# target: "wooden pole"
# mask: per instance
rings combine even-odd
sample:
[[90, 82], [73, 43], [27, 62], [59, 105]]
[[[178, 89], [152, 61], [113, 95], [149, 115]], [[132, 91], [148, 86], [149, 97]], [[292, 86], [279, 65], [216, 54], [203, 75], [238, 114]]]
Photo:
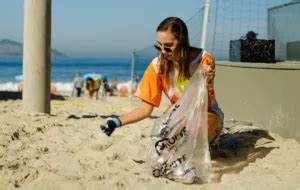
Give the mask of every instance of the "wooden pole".
[[50, 73], [51, 53], [51, 0], [24, 0], [24, 35], [23, 58], [23, 107], [29, 111], [37, 112], [50, 113]]

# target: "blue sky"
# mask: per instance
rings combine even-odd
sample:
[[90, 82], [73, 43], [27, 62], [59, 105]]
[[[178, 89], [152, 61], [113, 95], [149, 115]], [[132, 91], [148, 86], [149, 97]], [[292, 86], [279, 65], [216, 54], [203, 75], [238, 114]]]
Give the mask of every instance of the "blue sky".
[[[129, 56], [133, 49], [141, 49], [154, 43], [155, 39], [155, 30], [160, 21], [166, 17], [171, 16], [176, 16], [186, 20], [201, 8], [203, 4], [203, 0], [190, 0], [186, 1], [180, 0], [86, 0], [52, 0], [52, 47], [65, 53], [73, 57], [109, 57], [116, 56], [118, 57]], [[23, 0], [0, 0], [0, 39], [7, 38], [21, 42], [23, 38]]]

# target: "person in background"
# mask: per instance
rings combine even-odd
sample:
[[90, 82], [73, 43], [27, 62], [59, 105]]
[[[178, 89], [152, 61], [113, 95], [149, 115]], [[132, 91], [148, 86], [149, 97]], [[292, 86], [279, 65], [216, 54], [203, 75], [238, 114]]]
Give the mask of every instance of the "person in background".
[[92, 78], [88, 77], [86, 80], [86, 90], [88, 91], [88, 95], [91, 100], [93, 98], [94, 88], [94, 80]]
[[80, 76], [80, 74], [81, 73], [77, 72], [74, 79], [74, 83], [73, 87], [75, 90], [76, 95], [75, 93], [75, 95], [78, 97], [80, 97], [83, 85], [83, 82]]
[[253, 31], [249, 31], [248, 33], [247, 31], [246, 38], [247, 40], [252, 41], [256, 41], [257, 39], [257, 37], [258, 33], [256, 33]]
[[139, 97], [142, 101], [140, 105], [132, 111], [118, 117], [109, 117], [100, 125], [102, 132], [109, 136], [113, 133], [116, 128], [120, 128], [126, 125], [134, 123], [149, 117], [155, 107], [159, 107], [163, 93], [165, 93], [172, 104], [176, 103], [186, 86], [188, 86], [192, 75], [199, 68], [199, 64], [206, 80], [208, 95], [208, 141], [211, 142], [218, 136], [222, 128], [224, 115], [219, 107], [215, 97], [214, 85], [215, 69], [215, 65], [214, 58], [207, 52], [198, 48], [190, 46], [187, 27], [181, 19], [176, 17], [169, 17], [162, 21], [157, 28], [156, 33], [156, 42], [154, 46], [158, 52], [158, 56], [154, 58], [147, 68], [138, 86], [135, 96]]
[[117, 91], [118, 93], [118, 87], [117, 89], [118, 84], [118, 80], [115, 78], [111, 81], [111, 85], [110, 88], [112, 92], [112, 95], [116, 95]]
[[99, 99], [99, 95], [97, 94], [99, 94], [99, 90], [102, 83], [103, 82], [99, 79], [96, 79], [94, 83], [94, 92], [92, 93], [95, 93], [95, 98], [98, 99]]
[[103, 79], [103, 82], [106, 95], [107, 93], [110, 97], [112, 94], [112, 90], [109, 85], [108, 82], [107, 78], [105, 76]]
[[102, 101], [106, 100], [106, 91], [104, 82], [101, 82], [100, 89], [100, 94], [101, 100], [104, 100]]

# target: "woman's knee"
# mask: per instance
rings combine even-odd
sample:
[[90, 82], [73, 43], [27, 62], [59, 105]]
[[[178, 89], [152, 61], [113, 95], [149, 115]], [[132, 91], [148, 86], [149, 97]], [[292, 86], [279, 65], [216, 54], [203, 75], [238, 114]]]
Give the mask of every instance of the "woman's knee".
[[211, 142], [219, 135], [222, 129], [222, 124], [221, 120], [216, 114], [209, 112], [208, 113], [208, 141]]

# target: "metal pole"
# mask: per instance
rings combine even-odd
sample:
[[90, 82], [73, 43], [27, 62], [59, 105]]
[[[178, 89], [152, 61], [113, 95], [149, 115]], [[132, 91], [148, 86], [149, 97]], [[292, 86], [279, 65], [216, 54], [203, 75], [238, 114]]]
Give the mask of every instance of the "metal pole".
[[130, 87], [129, 98], [133, 97], [132, 96], [133, 87], [134, 79], [134, 73], [135, 59], [136, 54], [135, 50], [133, 50], [132, 55], [131, 70], [131, 82]]
[[24, 0], [24, 35], [23, 58], [23, 107], [29, 111], [37, 112], [50, 113], [50, 78], [51, 46], [51, 0]]
[[201, 39], [200, 48], [203, 48], [204, 50], [205, 46], [207, 33], [208, 21], [209, 14], [210, 0], [205, 0], [204, 11], [203, 19], [202, 28], [202, 32]]
[[215, 53], [215, 45], [216, 31], [217, 22], [218, 14], [218, 10], [219, 12], [218, 7], [218, 0], [215, 0], [216, 4], [215, 17], [214, 26], [213, 35], [212, 50], [213, 52], [211, 53]]

